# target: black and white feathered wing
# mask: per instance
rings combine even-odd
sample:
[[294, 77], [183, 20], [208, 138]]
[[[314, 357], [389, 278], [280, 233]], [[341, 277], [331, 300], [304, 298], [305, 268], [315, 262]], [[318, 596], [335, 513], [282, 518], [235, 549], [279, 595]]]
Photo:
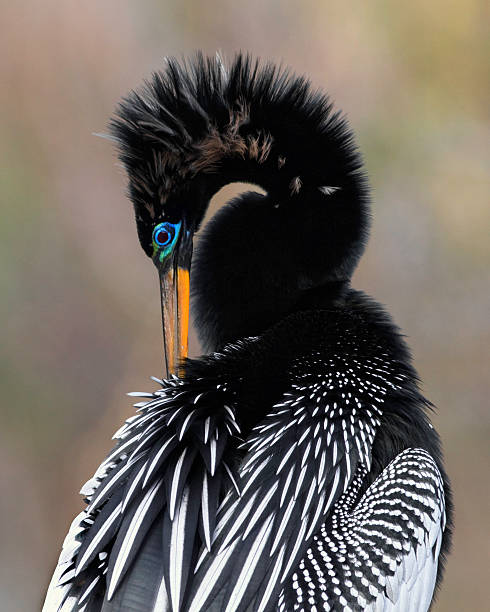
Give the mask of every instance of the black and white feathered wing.
[[362, 486], [362, 471], [357, 474], [351, 490], [346, 492], [313, 539], [300, 563], [281, 593], [278, 607], [279, 611], [317, 608], [327, 610], [353, 610], [413, 612], [429, 610], [433, 597], [438, 567], [438, 561], [445, 525], [445, 513], [443, 483], [437, 466], [428, 453], [421, 449], [407, 449], [396, 457], [356, 503], [356, 494]]
[[226, 404], [227, 394], [217, 381], [194, 380], [191, 388], [182, 380], [174, 378], [162, 382], [162, 389], [154, 393], [133, 394], [147, 399], [135, 405], [140, 413], [130, 418], [114, 437], [120, 441], [81, 491], [88, 503], [87, 508], [76, 517], [65, 540], [59, 562], [51, 583], [44, 607], [45, 612], [57, 610], [154, 610], [180, 609], [187, 584], [195, 566], [195, 557], [201, 545], [210, 548], [215, 526], [218, 505], [224, 491], [237, 486], [232, 470], [231, 442], [240, 433], [233, 410]]
[[386, 356], [371, 359], [335, 357], [324, 360], [316, 352], [292, 362], [288, 374], [289, 386], [244, 442], [240, 437], [240, 398], [219, 376], [173, 379], [139, 405], [139, 412], [116, 435], [120, 442], [82, 491], [89, 506], [76, 518], [67, 537], [44, 607], [44, 611], [175, 611], [356, 610], [424, 611], [429, 607], [434, 590], [445, 515], [443, 483], [435, 461], [424, 449], [407, 448], [372, 479], [372, 452], [386, 402], [403, 396], [404, 376]]
[[402, 385], [405, 377], [387, 357], [360, 360], [334, 356], [326, 361], [314, 353], [293, 362], [290, 375], [293, 382], [290, 389], [255, 429], [244, 445], [246, 453], [239, 470], [241, 497], [230, 493], [220, 509], [211, 555], [204, 550], [199, 561], [186, 608], [192, 612], [211, 610], [235, 611], [296, 610], [427, 610], [432, 600], [445, 521], [443, 482], [436, 463], [424, 449], [408, 449], [400, 453], [367, 488], [366, 481], [371, 471], [372, 447], [381, 422], [384, 402], [389, 395], [404, 394]]

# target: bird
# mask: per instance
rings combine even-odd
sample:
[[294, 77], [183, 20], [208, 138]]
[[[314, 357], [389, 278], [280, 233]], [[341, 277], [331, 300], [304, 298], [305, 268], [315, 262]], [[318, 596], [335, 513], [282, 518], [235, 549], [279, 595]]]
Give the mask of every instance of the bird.
[[[160, 285], [166, 372], [153, 391], [137, 393], [136, 411], [115, 434], [116, 445], [82, 489], [86, 505], [70, 526], [45, 600], [44, 611], [131, 612], [270, 611], [428, 611], [441, 582], [451, 540], [452, 520], [451, 486], [445, 471], [439, 436], [430, 421], [433, 405], [423, 396], [407, 343], [385, 308], [351, 284], [352, 275], [365, 248], [371, 222], [371, 195], [362, 159], [346, 116], [334, 106], [329, 97], [289, 69], [239, 53], [229, 62], [199, 53], [189, 59], [167, 59], [164, 68], [121, 100], [108, 129], [127, 174], [140, 245], [157, 268]], [[224, 186], [239, 181], [251, 187], [222, 206], [208, 223], [204, 220], [211, 198]], [[188, 330], [191, 310], [203, 349], [201, 357], [188, 357]]]

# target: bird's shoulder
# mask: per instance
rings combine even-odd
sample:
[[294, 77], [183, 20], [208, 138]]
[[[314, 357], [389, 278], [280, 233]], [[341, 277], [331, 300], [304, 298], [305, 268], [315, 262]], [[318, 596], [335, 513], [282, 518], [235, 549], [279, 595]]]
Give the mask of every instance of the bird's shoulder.
[[[135, 405], [137, 413], [129, 418], [115, 434], [116, 445], [81, 491], [88, 506], [75, 520], [65, 541], [44, 609], [52, 610], [70, 601], [70, 610], [82, 609], [86, 605], [95, 611], [117, 596], [123, 582], [127, 597], [133, 596], [136, 608], [140, 597], [143, 610], [152, 596], [143, 591], [151, 573], [154, 592], [164, 589], [176, 610], [180, 604], [195, 551], [200, 546], [210, 547], [216, 521], [217, 509], [225, 490], [236, 486], [233, 450], [239, 443], [240, 430], [232, 404], [233, 394], [228, 388], [225, 380], [211, 368], [201, 368], [201, 375], [160, 381], [161, 389], [151, 393], [131, 393], [140, 400]], [[142, 549], [147, 549], [152, 530], [158, 521], [160, 528], [160, 554], [152, 557], [153, 571], [143, 570], [139, 584], [135, 584], [135, 592], [128, 596], [128, 585], [135, 583], [133, 573]], [[163, 540], [170, 544], [161, 549]]]

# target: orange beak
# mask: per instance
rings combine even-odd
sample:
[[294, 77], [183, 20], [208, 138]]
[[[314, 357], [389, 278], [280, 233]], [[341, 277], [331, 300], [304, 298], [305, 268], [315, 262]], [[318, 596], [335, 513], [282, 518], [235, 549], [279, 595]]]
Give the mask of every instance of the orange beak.
[[177, 374], [183, 361], [188, 356], [188, 346], [190, 295], [190, 283], [189, 268], [177, 266], [172, 266], [165, 272], [160, 272], [161, 303], [162, 309], [164, 348], [167, 377], [173, 374]]

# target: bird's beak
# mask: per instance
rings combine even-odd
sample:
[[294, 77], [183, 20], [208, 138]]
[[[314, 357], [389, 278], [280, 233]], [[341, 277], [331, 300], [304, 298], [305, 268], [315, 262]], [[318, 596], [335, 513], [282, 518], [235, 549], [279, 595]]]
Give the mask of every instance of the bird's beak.
[[177, 373], [182, 362], [188, 356], [188, 345], [190, 294], [190, 266], [192, 254], [192, 236], [188, 233], [182, 239], [180, 244], [177, 248], [170, 267], [165, 270], [159, 269], [164, 347], [166, 370], [167, 377], [172, 374]]

